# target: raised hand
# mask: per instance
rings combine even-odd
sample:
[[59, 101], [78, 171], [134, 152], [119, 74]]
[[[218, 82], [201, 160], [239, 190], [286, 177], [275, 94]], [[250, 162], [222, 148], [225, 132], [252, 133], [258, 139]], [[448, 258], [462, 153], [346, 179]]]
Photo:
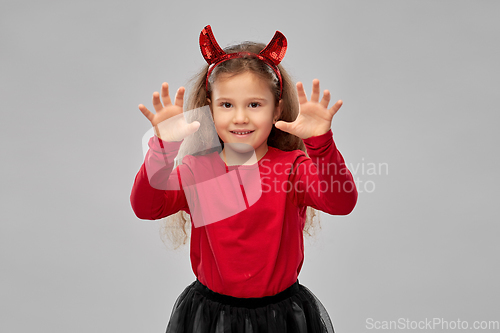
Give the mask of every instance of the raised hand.
[[341, 100], [337, 101], [330, 109], [327, 109], [331, 98], [329, 90], [325, 90], [323, 93], [323, 97], [319, 103], [320, 90], [319, 89], [319, 79], [314, 79], [311, 98], [308, 102], [302, 83], [298, 82], [296, 86], [298, 95], [299, 107], [299, 113], [295, 121], [289, 123], [282, 121], [276, 122], [275, 126], [281, 130], [297, 136], [302, 139], [306, 139], [313, 136], [318, 136], [324, 134], [330, 130], [332, 118], [340, 108], [343, 105]]
[[161, 139], [169, 142], [178, 141], [182, 141], [184, 138], [197, 131], [200, 125], [199, 121], [194, 121], [188, 124], [184, 119], [183, 110], [183, 99], [185, 90], [182, 86], [178, 89], [176, 94], [174, 104], [172, 104], [169, 94], [168, 83], [164, 82], [162, 85], [161, 94], [161, 100], [158, 92], [153, 92], [153, 100], [152, 100], [156, 113], [151, 113], [142, 103], [138, 106], [141, 111], [151, 123], [155, 130], [155, 134]]

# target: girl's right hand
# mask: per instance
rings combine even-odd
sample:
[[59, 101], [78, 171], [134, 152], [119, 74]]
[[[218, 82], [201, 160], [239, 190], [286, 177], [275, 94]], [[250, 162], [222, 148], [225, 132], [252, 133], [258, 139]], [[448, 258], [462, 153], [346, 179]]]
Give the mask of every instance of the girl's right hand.
[[183, 113], [183, 100], [185, 89], [181, 86], [177, 91], [174, 104], [172, 104], [169, 94], [168, 83], [164, 82], [162, 85], [161, 96], [163, 103], [160, 101], [159, 92], [153, 92], [153, 103], [156, 113], [154, 114], [148, 110], [145, 106], [141, 104], [138, 106], [141, 111], [151, 123], [155, 130], [155, 135], [161, 139], [168, 142], [181, 141], [186, 137], [197, 131], [200, 125], [199, 121], [194, 121], [188, 124], [185, 120]]

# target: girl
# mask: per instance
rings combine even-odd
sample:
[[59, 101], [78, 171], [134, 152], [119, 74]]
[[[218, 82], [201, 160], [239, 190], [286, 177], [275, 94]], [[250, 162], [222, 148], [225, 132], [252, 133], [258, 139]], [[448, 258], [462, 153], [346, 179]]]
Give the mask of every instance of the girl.
[[[246, 42], [221, 50], [208, 25], [200, 33], [200, 46], [207, 65], [198, 76], [188, 99], [187, 110], [207, 108], [211, 120], [186, 122], [183, 111], [184, 87], [179, 88], [172, 104], [167, 83], [162, 83], [161, 98], [156, 91], [153, 95], [154, 114], [141, 104], [139, 108], [155, 128], [155, 135], [149, 141], [149, 150], [132, 186], [131, 201], [134, 212], [140, 219], [159, 219], [182, 211], [189, 214], [191, 227], [191, 261], [196, 280], [184, 290], [175, 302], [166, 333], [273, 332], [333, 332], [333, 327], [327, 312], [315, 295], [297, 280], [304, 258], [303, 233], [306, 224], [307, 208], [312, 207], [330, 214], [348, 215], [358, 200], [353, 178], [333, 140], [331, 129], [332, 118], [342, 105], [340, 100], [328, 109], [330, 94], [326, 89], [320, 102], [319, 80], [313, 80], [312, 96], [308, 101], [301, 82], [296, 85], [297, 96], [289, 76], [279, 63], [283, 59], [287, 45], [285, 37], [278, 31], [268, 45]], [[196, 135], [199, 142], [209, 132], [202, 128], [207, 124], [215, 127], [222, 151], [207, 150], [199, 154], [187, 154], [174, 170], [174, 159], [182, 145]]]

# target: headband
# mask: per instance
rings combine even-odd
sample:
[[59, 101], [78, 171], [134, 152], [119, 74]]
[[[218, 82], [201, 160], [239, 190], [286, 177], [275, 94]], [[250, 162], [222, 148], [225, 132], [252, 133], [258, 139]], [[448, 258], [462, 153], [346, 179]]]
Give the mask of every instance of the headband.
[[208, 79], [211, 73], [216, 66], [221, 63], [228, 60], [248, 56], [255, 57], [266, 63], [274, 72], [277, 76], [279, 81], [280, 87], [279, 100], [282, 96], [282, 78], [279, 70], [277, 66], [281, 62], [285, 55], [287, 47], [287, 41], [285, 37], [281, 32], [277, 31], [272, 39], [262, 51], [258, 54], [247, 52], [237, 52], [228, 54], [224, 52], [218, 44], [212, 32], [210, 25], [208, 25], [201, 31], [199, 40], [201, 51], [205, 60], [206, 60], [210, 67], [206, 79], [206, 90], [208, 95]]

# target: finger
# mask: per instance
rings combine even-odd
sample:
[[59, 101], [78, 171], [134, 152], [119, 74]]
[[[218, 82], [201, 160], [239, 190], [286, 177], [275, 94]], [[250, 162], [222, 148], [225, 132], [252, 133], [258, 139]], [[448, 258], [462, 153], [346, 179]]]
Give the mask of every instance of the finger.
[[161, 96], [163, 103], [163, 105], [166, 106], [171, 104], [171, 100], [169, 94], [168, 83], [166, 82], [162, 83]]
[[323, 93], [323, 97], [320, 103], [320, 104], [326, 108], [328, 108], [328, 105], [330, 101], [331, 97], [330, 91], [326, 90]]
[[175, 98], [175, 105], [178, 106], [183, 107], [183, 99], [185, 90], [184, 87], [180, 87], [177, 91]]
[[332, 107], [330, 110], [331, 113], [332, 111], [332, 116], [335, 115], [343, 104], [343, 101], [342, 100], [338, 100]]
[[150, 122], [154, 118], [154, 114], [147, 109], [144, 105], [140, 104], [138, 106], [140, 110], [146, 117]]
[[319, 81], [318, 79], [314, 79], [313, 82], [311, 98], [312, 103], [313, 102], [318, 102], [319, 100], [319, 95], [320, 91], [319, 86]]
[[300, 104], [303, 104], [307, 102], [307, 97], [305, 93], [303, 85], [301, 82], [297, 82], [296, 86], [297, 88], [298, 99]]
[[154, 92], [153, 95], [152, 101], [154, 108], [157, 113], [161, 111], [163, 108], [163, 106], [160, 100], [160, 96], [158, 92]]

